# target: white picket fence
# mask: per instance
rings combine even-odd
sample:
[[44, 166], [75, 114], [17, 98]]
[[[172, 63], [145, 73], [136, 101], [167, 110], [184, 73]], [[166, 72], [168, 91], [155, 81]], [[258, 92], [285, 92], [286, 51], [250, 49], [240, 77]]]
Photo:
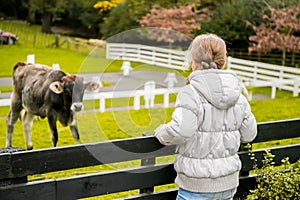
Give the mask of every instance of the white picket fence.
[[234, 70], [237, 74], [246, 85], [256, 87], [272, 87], [272, 92], [271, 97], [275, 99], [276, 93], [276, 88], [279, 89], [291, 91], [293, 92], [293, 96], [298, 96], [300, 89], [299, 87], [300, 83], [300, 69], [282, 66], [253, 61], [234, 58], [228, 57], [227, 65], [227, 69]]
[[118, 43], [107, 43], [106, 48], [106, 58], [111, 59], [123, 60], [140, 62], [155, 65], [162, 67], [172, 68], [173, 69], [186, 70], [189, 66], [187, 58], [187, 52], [178, 50], [168, 49], [150, 46], [136, 44]]

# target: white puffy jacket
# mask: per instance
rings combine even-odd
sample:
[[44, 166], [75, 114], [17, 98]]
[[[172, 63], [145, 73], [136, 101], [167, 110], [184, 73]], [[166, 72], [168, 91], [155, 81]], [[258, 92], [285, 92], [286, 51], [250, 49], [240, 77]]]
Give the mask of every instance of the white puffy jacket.
[[194, 192], [218, 192], [228, 190], [238, 186], [239, 171], [241, 168], [241, 163], [237, 153], [241, 142], [246, 143], [251, 141], [256, 137], [257, 131], [257, 127], [255, 118], [251, 111], [249, 103], [241, 93], [242, 87], [235, 73], [231, 71], [227, 70], [207, 69], [209, 70], [199, 70], [191, 73], [189, 80], [190, 84], [184, 87], [178, 94], [171, 122], [159, 126], [155, 131], [155, 135], [162, 144], [166, 145], [177, 144], [177, 156], [174, 164], [177, 175], [175, 182], [182, 188]]

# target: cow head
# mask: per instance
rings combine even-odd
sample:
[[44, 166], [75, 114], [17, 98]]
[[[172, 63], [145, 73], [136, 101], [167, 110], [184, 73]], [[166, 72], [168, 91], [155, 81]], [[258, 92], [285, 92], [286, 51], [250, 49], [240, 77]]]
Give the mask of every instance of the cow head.
[[71, 105], [70, 108], [72, 111], [76, 111], [77, 112], [83, 110], [83, 103], [82, 105], [83, 95], [85, 90], [92, 91], [97, 90], [100, 86], [100, 84], [95, 82], [84, 82], [82, 77], [80, 77], [73, 75], [67, 75], [62, 78], [62, 82], [60, 81], [56, 81], [51, 83], [49, 87], [54, 93], [59, 94], [63, 94], [64, 101]]

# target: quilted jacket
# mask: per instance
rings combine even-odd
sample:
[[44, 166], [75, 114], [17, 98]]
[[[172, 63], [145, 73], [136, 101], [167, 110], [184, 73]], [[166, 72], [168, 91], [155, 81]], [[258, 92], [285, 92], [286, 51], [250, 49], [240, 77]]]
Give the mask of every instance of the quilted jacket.
[[234, 72], [227, 70], [209, 69], [193, 71], [189, 77], [189, 85], [187, 85], [178, 93], [174, 112], [173, 112], [171, 121], [158, 127], [155, 131], [155, 135], [160, 142], [165, 145], [177, 144], [177, 154], [178, 152], [174, 165], [177, 175], [175, 182], [182, 188], [194, 192], [219, 192], [232, 189], [238, 186], [239, 176], [239, 171], [241, 168], [241, 162], [237, 153], [241, 142], [246, 143], [251, 141], [256, 137], [257, 131], [256, 119], [252, 113], [249, 103], [242, 93], [242, 86], [238, 78]]

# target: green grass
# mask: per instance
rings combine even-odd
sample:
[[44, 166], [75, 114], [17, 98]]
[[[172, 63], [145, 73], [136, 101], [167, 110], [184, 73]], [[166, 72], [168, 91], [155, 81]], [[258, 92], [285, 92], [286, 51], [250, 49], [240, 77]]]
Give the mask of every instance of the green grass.
[[[18, 62], [26, 62], [27, 56], [29, 54], [35, 54], [35, 63], [44, 64], [50, 66], [55, 63], [58, 63], [63, 71], [74, 74], [81, 73], [94, 73], [117, 72], [121, 72], [120, 68], [121, 68], [123, 61], [119, 60], [115, 60], [105, 59], [103, 55], [98, 57], [87, 55], [82, 53], [61, 48], [53, 48], [41, 47], [35, 48], [29, 47], [25, 47], [21, 44], [14, 45], [0, 45], [0, 52], [1, 66], [0, 77], [12, 77], [12, 72], [13, 66]], [[174, 70], [136, 62], [131, 62], [131, 64], [134, 69], [139, 71], [144, 70], [152, 71], [169, 72], [173, 72], [177, 70]]]
[[[19, 37], [19, 41], [14, 45], [0, 45], [0, 54], [1, 66], [0, 77], [12, 76], [12, 68], [17, 62], [26, 61], [28, 54], [35, 54], [35, 62], [51, 66], [55, 63], [60, 64], [62, 70], [69, 73], [93, 73], [116, 72], [121, 72], [120, 69], [123, 61], [115, 60], [105, 59], [105, 47], [96, 48], [85, 44], [80, 44], [76, 43], [76, 38], [59, 36], [59, 41], [60, 47], [56, 48], [50, 45], [54, 43], [56, 35], [46, 34], [40, 32], [40, 26], [30, 26], [25, 23], [18, 23], [10, 21], [0, 21], [0, 28], [6, 31], [16, 33]], [[174, 70], [136, 62], [131, 62], [132, 67], [136, 70], [145, 70], [167, 72], [174, 72]], [[186, 72], [178, 71], [180, 73], [186, 75]]]

